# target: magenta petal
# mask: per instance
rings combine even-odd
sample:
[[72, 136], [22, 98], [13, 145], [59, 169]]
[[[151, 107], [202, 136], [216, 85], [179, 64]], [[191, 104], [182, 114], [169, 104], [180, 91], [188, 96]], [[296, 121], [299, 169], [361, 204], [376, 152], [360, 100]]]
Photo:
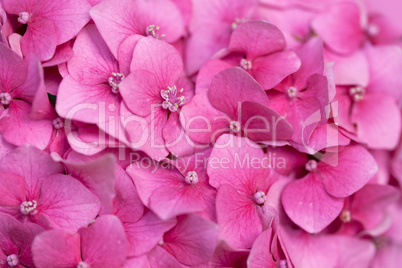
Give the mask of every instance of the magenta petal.
[[236, 189], [229, 185], [225, 184], [219, 187], [219, 189], [216, 202], [218, 223], [220, 227], [220, 238], [225, 240], [232, 246], [236, 248], [250, 248], [258, 236], [263, 230], [262, 222], [257, 211], [259, 206], [249, 197], [240, 194]]
[[52, 228], [61, 228], [72, 232], [76, 232], [80, 228], [87, 225], [98, 215], [100, 207], [100, 200], [90, 192], [85, 186], [75, 179], [69, 176], [59, 174], [61, 175], [53, 175], [47, 178], [42, 182], [41, 193], [38, 202], [38, 215], [33, 217], [39, 221], [43, 221], [40, 217], [44, 216]]
[[282, 196], [282, 200], [283, 206], [287, 214], [292, 220], [294, 222], [309, 233], [318, 233], [330, 224], [340, 213], [343, 207], [343, 199], [335, 198], [327, 194], [321, 181], [322, 179], [314, 173], [311, 173], [306, 176], [289, 184], [284, 190]]
[[32, 251], [32, 242], [36, 236], [44, 231], [44, 229], [38, 225], [30, 222], [24, 222], [20, 227], [13, 230], [12, 231], [11, 235], [14, 242], [19, 248], [20, 252], [18, 256], [20, 262], [29, 267], [34, 265]]
[[284, 78], [291, 74], [296, 72], [301, 66], [301, 62], [299, 58], [295, 52], [289, 50], [289, 51], [278, 52], [262, 57], [255, 59], [253, 63], [253, 72], [256, 79], [261, 85], [265, 90], [271, 89], [281, 82]]
[[107, 268], [120, 268], [125, 261], [127, 254], [127, 240], [122, 223], [120, 221], [115, 215], [105, 215], [97, 218], [91, 226], [80, 229], [82, 254], [83, 261], [84, 261], [92, 267]]
[[[16, 232], [21, 231], [23, 225], [12, 216], [7, 214], [1, 213], [0, 214], [0, 252], [2, 251], [8, 255], [15, 254], [19, 253], [19, 249], [18, 245], [13, 241], [12, 233], [18, 231]], [[3, 266], [1, 267], [5, 267], [7, 266]], [[1, 261], [0, 264], [2, 264]]]
[[211, 258], [214, 252], [214, 250], [218, 241], [218, 226], [212, 222], [206, 220], [195, 214], [189, 214], [178, 217], [176, 226], [165, 234], [163, 238], [164, 243], [163, 247], [170, 253], [180, 262], [187, 265], [195, 265], [208, 262]]
[[133, 60], [130, 67], [131, 71], [138, 70], [142, 70], [150, 72], [155, 75], [159, 86], [166, 90], [165, 87], [174, 85], [183, 71], [183, 65], [181, 57], [177, 50], [169, 44], [163, 41], [148, 37], [140, 40], [135, 47], [133, 55]]
[[266, 106], [262, 105], [258, 103], [246, 101], [242, 103], [241, 115], [243, 130], [248, 138], [255, 141], [266, 141], [287, 140], [291, 138], [293, 134], [293, 129], [291, 125], [280, 115], [270, 108]]
[[108, 83], [108, 78], [111, 77], [113, 72], [119, 73], [117, 61], [112, 54], [96, 28], [96, 26], [92, 24], [81, 30], [76, 39], [73, 47], [74, 55], [68, 62], [68, 69], [71, 76], [78, 82], [85, 85], [94, 85], [104, 83]]
[[233, 120], [237, 120], [239, 103], [246, 101], [253, 101], [264, 105], [268, 103], [268, 99], [262, 87], [245, 71], [238, 67], [234, 67], [222, 71], [213, 78], [211, 85], [208, 91], [208, 96], [211, 103], [215, 108], [225, 113]]
[[312, 27], [317, 34], [322, 37], [326, 45], [336, 52], [343, 54], [348, 54], [353, 52], [360, 47], [363, 37], [363, 32], [360, 23], [360, 9], [356, 2], [340, 2], [332, 5], [324, 12], [316, 17], [312, 22]]
[[149, 266], [145, 266], [144, 268], [162, 267], [165, 268], [187, 268], [188, 266], [183, 265], [179, 262], [178, 262], [176, 258], [170, 254], [165, 250], [161, 247], [157, 246], [149, 253], [148, 258]]
[[255, 20], [240, 24], [233, 32], [230, 39], [229, 48], [231, 51], [238, 52], [242, 52], [247, 55], [247, 59], [250, 60], [254, 59], [256, 57], [273, 53], [279, 51], [283, 50], [286, 46], [285, 38], [280, 30], [275, 26], [264, 21], [259, 21]]
[[148, 210], [144, 213], [143, 217], [134, 223], [123, 223], [129, 244], [129, 250], [128, 252], [129, 256], [138, 256], [144, 254], [148, 252], [158, 244], [163, 238], [163, 234], [172, 228], [176, 223], [176, 219], [172, 219], [164, 221], [160, 219], [152, 212]]
[[331, 195], [335, 197], [342, 198], [349, 196], [364, 186], [376, 173], [378, 169], [376, 162], [369, 152], [364, 147], [357, 145], [353, 146], [348, 146], [338, 153], [326, 153], [319, 165], [318, 169], [326, 191]]
[[81, 259], [80, 240], [80, 236], [77, 234], [70, 234], [63, 230], [52, 230], [41, 233], [34, 240], [32, 246], [32, 250], [34, 262], [37, 268], [45, 268], [52, 267], [56, 268], [75, 267], [77, 266]]

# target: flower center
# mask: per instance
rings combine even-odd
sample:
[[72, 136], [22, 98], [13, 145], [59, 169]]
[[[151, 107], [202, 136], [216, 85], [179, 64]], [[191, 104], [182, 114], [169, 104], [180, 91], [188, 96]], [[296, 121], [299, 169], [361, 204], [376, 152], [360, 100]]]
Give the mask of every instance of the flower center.
[[14, 254], [10, 254], [12, 255], [7, 256], [7, 262], [10, 267], [13, 267], [18, 265], [19, 263], [18, 256]]
[[236, 133], [240, 132], [241, 128], [240, 123], [237, 121], [231, 121], [230, 124], [230, 128], [232, 131], [232, 132]]
[[246, 70], [251, 70], [252, 68], [252, 62], [246, 59], [241, 59], [240, 64], [241, 67]]
[[64, 127], [64, 123], [62, 119], [61, 118], [57, 118], [52, 121], [54, 122], [52, 122], [55, 129], [60, 129]]
[[296, 97], [298, 92], [296, 88], [292, 86], [290, 87], [289, 87], [287, 91], [288, 97], [292, 99]]
[[309, 172], [313, 172], [317, 171], [317, 167], [318, 165], [317, 161], [313, 160], [309, 160], [306, 164], [305, 166], [306, 170], [311, 171]]
[[369, 36], [374, 37], [378, 35], [380, 31], [380, 30], [379, 26], [373, 23], [371, 23], [367, 26], [366, 30]]
[[287, 264], [287, 260], [283, 259], [284, 260], [280, 260], [279, 263], [279, 268], [287, 268], [288, 266]]
[[5, 106], [10, 104], [10, 103], [12, 100], [12, 98], [10, 94], [8, 93], [0, 93], [0, 98], [1, 104]]
[[30, 19], [30, 14], [27, 12], [22, 12], [19, 14], [18, 21], [19, 23], [23, 24], [27, 24]]
[[355, 102], [361, 101], [364, 97], [365, 91], [365, 89], [359, 86], [355, 87], [350, 88], [349, 93], [351, 97], [352, 97]]
[[119, 93], [119, 85], [125, 77], [122, 73], [117, 73], [113, 72], [111, 77], [109, 77], [108, 81], [110, 86], [112, 87], [112, 92], [116, 94]]
[[174, 87], [168, 87], [168, 90], [161, 90], [161, 95], [164, 100], [165, 100], [162, 104], [163, 109], [168, 109], [172, 112], [176, 112], [178, 109], [178, 107], [184, 105], [185, 101], [185, 97], [183, 96], [178, 96], [178, 93], [182, 93], [184, 89], [182, 88], [179, 92], [177, 89], [176, 85], [172, 86]]
[[197, 173], [195, 171], [192, 171], [188, 172], [185, 178], [185, 182], [189, 184], [197, 184], [199, 180], [198, 177]]
[[232, 30], [234, 30], [242, 23], [246, 22], [247, 20], [243, 18], [236, 18], [232, 24], [231, 23]]
[[255, 202], [259, 205], [265, 204], [263, 203], [265, 202], [267, 198], [264, 192], [263, 191], [259, 191], [255, 193], [253, 197], [254, 197]]
[[349, 223], [351, 220], [351, 214], [349, 210], [343, 210], [340, 215], [340, 217], [341, 221], [345, 223]]
[[91, 268], [89, 267], [91, 266], [86, 263], [82, 261], [78, 263], [77, 268]]
[[25, 215], [33, 215], [37, 213], [37, 209], [36, 211], [37, 206], [37, 202], [34, 200], [32, 201], [24, 201], [20, 206], [20, 212]]
[[146, 29], [146, 35], [149, 36], [154, 37], [156, 39], [160, 39], [165, 37], [165, 34], [158, 35], [157, 33], [160, 29], [160, 27], [156, 25], [152, 24], [153, 25], [149, 25]]

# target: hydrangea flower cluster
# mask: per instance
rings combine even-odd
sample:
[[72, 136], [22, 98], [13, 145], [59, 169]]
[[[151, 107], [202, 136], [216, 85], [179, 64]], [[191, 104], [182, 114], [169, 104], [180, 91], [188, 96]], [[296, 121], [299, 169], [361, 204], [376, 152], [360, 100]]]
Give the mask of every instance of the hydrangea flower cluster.
[[294, 268], [397, 268], [402, 266], [402, 148], [401, 129], [402, 87], [402, 2], [392, 0], [5, 0], [0, 0], [0, 267], [81, 268], [249, 267]]

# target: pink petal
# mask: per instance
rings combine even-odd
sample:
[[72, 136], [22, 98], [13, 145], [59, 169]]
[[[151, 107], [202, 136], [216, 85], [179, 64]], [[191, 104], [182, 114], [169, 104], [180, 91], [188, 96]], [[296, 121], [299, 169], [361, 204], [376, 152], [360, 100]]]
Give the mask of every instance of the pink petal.
[[291, 218], [292, 221], [305, 230], [310, 233], [318, 233], [330, 224], [340, 213], [343, 207], [343, 199], [335, 198], [327, 194], [319, 177], [315, 173], [311, 173], [306, 176], [291, 183], [284, 189], [282, 196], [282, 203], [287, 215]]
[[220, 72], [228, 68], [232, 67], [232, 65], [222, 60], [217, 59], [213, 59], [209, 61], [200, 69], [198, 73], [196, 83], [196, 92], [197, 94], [201, 92], [202, 91], [207, 90], [210, 86], [210, 84], [214, 76]]
[[36, 267], [40, 268], [55, 267], [53, 268], [76, 267], [81, 260], [80, 239], [79, 234], [70, 234], [63, 230], [51, 230], [42, 233], [37, 236], [34, 240], [32, 246], [32, 250], [34, 262]]
[[122, 223], [120, 221], [115, 215], [104, 215], [96, 219], [95, 223], [90, 226], [80, 229], [79, 234], [81, 235], [82, 251], [82, 257], [84, 261], [92, 267], [107, 268], [120, 268], [125, 261], [127, 254], [127, 240]]
[[59, 43], [60, 35], [59, 30], [55, 23], [51, 20], [47, 19], [43, 19], [32, 22], [28, 26], [28, 28], [21, 40], [21, 48], [24, 55], [35, 54], [43, 61], [50, 60], [53, 56], [55, 52], [56, 48]]
[[148, 210], [141, 219], [134, 223], [123, 223], [129, 244], [129, 251], [128, 256], [138, 256], [144, 254], [148, 252], [158, 244], [163, 238], [163, 234], [172, 228], [176, 223], [176, 219], [172, 219], [164, 221], [160, 219], [152, 212]]
[[225, 240], [232, 246], [236, 248], [250, 248], [259, 234], [264, 230], [258, 212], [259, 207], [251, 198], [240, 194], [236, 189], [229, 185], [225, 184], [219, 187], [219, 189], [216, 202], [218, 223], [220, 227], [219, 233], [219, 237]]
[[173, 86], [176, 82], [183, 71], [183, 65], [181, 57], [177, 50], [174, 47], [163, 41], [148, 37], [140, 40], [135, 47], [133, 55], [133, 60], [131, 64], [131, 71], [138, 70], [144, 70], [150, 72], [156, 76], [159, 86], [163, 89], [168, 86]]
[[84, 159], [70, 157], [71, 153], [67, 160], [60, 160], [66, 166], [69, 173], [70, 174], [77, 179], [91, 191], [95, 195], [100, 199], [102, 205], [101, 210], [101, 214], [109, 213], [113, 210], [112, 204], [116, 194], [115, 189], [115, 176], [114, 169], [116, 160], [114, 156], [109, 154], [89, 162], [85, 157]]
[[264, 21], [251, 21], [240, 24], [233, 32], [230, 38], [229, 49], [235, 52], [241, 52], [247, 55], [247, 60], [252, 60], [257, 57], [269, 54], [283, 50], [286, 46], [286, 42], [282, 33], [277, 27]]
[[350, 209], [352, 218], [361, 222], [366, 230], [374, 229], [376, 227], [384, 220], [386, 208], [391, 204], [397, 201], [401, 194], [393, 187], [388, 185], [368, 184], [359, 191], [355, 193], [352, 204]]
[[118, 63], [110, 51], [105, 42], [102, 38], [94, 24], [92, 24], [81, 30], [77, 37], [73, 47], [74, 55], [68, 62], [68, 69], [71, 76], [73, 78], [79, 83], [85, 85], [93, 85], [105, 83], [108, 84], [108, 78], [111, 77], [113, 72], [119, 73]]
[[261, 85], [265, 90], [271, 89], [281, 82], [284, 78], [291, 74], [296, 72], [300, 68], [301, 64], [300, 60], [296, 53], [292, 51], [288, 50], [288, 51], [279, 52], [255, 59], [253, 63], [253, 72], [256, 79]]
[[25, 82], [27, 74], [27, 68], [22, 58], [5, 46], [1, 45], [0, 48], [0, 88], [2, 92], [10, 92], [14, 89], [21, 85]]
[[270, 228], [260, 234], [255, 241], [251, 249], [250, 254], [248, 258], [248, 267], [253, 268], [258, 268], [262, 267], [267, 268], [273, 268], [277, 267], [272, 255], [270, 251], [271, 251], [272, 234], [272, 229]]
[[12, 236], [13, 232], [17, 231], [21, 231], [23, 225], [12, 216], [7, 214], [1, 213], [0, 214], [0, 245], [1, 249], [0, 251], [2, 251], [8, 255], [14, 254], [18, 254], [19, 252], [19, 247], [15, 243]]
[[237, 249], [233, 248], [224, 241], [226, 240], [220, 240], [220, 241], [216, 249], [213, 258], [210, 260], [209, 265], [213, 267], [247, 267], [247, 259], [249, 252], [249, 250], [241, 249]]
[[228, 134], [223, 134], [218, 140], [210, 155], [208, 169], [209, 183], [216, 188], [218, 188], [225, 184], [229, 184], [237, 190], [244, 194], [252, 196], [257, 191], [266, 191], [271, 181], [269, 178], [271, 171], [268, 167], [269, 165], [268, 158], [265, 157], [261, 148], [246, 138], [241, 138]]
[[183, 106], [180, 116], [181, 124], [190, 138], [196, 143], [205, 144], [214, 143], [221, 133], [229, 132], [229, 124], [231, 119], [221, 111], [214, 108], [209, 101], [207, 90], [194, 96], [190, 103]]
[[41, 189], [41, 193], [38, 202], [38, 214], [34, 215], [35, 221], [39, 221], [42, 226], [44, 224], [41, 218], [44, 216], [51, 228], [61, 228], [72, 232], [76, 232], [80, 228], [87, 225], [98, 215], [100, 207], [100, 200], [90, 192], [85, 186], [75, 179], [70, 176], [63, 175], [53, 175], [47, 178], [42, 182]]
[[312, 22], [312, 28], [324, 41], [326, 45], [336, 52], [343, 54], [350, 54], [359, 48], [363, 39], [363, 32], [360, 23], [360, 10], [358, 5], [353, 2], [340, 2], [332, 5], [325, 11], [316, 17]]
[[118, 118], [120, 102], [117, 95], [111, 91], [111, 85], [101, 84], [91, 86], [80, 84], [70, 76], [65, 77], [60, 85], [58, 93], [58, 100], [56, 104], [56, 112], [62, 117], [69, 119], [76, 120], [91, 124], [96, 124], [101, 127], [107, 125], [108, 120], [112, 120]]
[[247, 137], [254, 141], [281, 140], [287, 140], [291, 138], [293, 134], [293, 129], [291, 125], [280, 115], [273, 110], [266, 106], [262, 105], [258, 103], [246, 101], [242, 103], [241, 110], [242, 114], [241, 115], [243, 129]]
[[67, 41], [67, 42], [58, 46], [57, 47], [54, 56], [50, 60], [43, 63], [43, 67], [48, 67], [55, 66], [68, 61], [73, 57], [74, 53], [72, 49], [72, 45], [70, 41]]
[[180, 262], [187, 265], [195, 265], [205, 263], [211, 259], [218, 241], [218, 227], [217, 225], [194, 214], [189, 214], [178, 217], [176, 226], [165, 234], [163, 238], [163, 247], [170, 253]]
[[340, 198], [346, 197], [352, 194], [364, 186], [376, 173], [378, 169], [376, 162], [369, 152], [361, 146], [348, 146], [338, 153], [326, 153], [319, 164], [319, 173], [322, 178], [325, 189], [330, 195]]
[[161, 96], [161, 88], [159, 87], [157, 77], [152, 73], [148, 71], [142, 70], [135, 70], [127, 77], [123, 80], [119, 86], [120, 92], [127, 106], [133, 113], [144, 117], [150, 115], [154, 106], [155, 107], [160, 104], [164, 101]]
[[91, 9], [90, 14], [95, 23], [100, 30], [101, 34], [110, 48], [115, 57], [117, 57], [120, 45], [128, 38], [133, 35], [146, 35], [146, 28], [151, 25], [155, 25], [161, 28], [157, 32], [158, 35], [166, 34], [162, 39], [170, 43], [174, 42], [184, 34], [184, 24], [180, 12], [172, 2], [164, 0], [156, 1], [143, 1], [133, 2], [129, 0], [119, 1], [118, 5], [112, 0], [103, 1]]
[[353, 108], [351, 116], [351, 120], [357, 125], [357, 134], [360, 139], [370, 147], [376, 149], [392, 149], [396, 147], [399, 140], [401, 129], [401, 114], [394, 99], [391, 97], [383, 93], [370, 93], [366, 93], [363, 100], [356, 103]]
[[238, 67], [234, 67], [222, 71], [213, 78], [208, 92], [208, 96], [211, 103], [215, 108], [225, 113], [233, 120], [237, 120], [238, 114], [237, 108], [240, 107], [239, 103], [246, 101], [253, 101], [264, 105], [267, 104], [268, 100], [264, 91], [260, 85], [246, 72]]
[[367, 88], [368, 91], [385, 92], [392, 96], [398, 101], [402, 96], [400, 88], [402, 87], [402, 83], [400, 79], [398, 79], [399, 70], [402, 70], [402, 53], [400, 47], [394, 46], [381, 46], [373, 47], [367, 46], [364, 52], [365, 52], [369, 64], [368, 65], [370, 69], [370, 82]]
[[26, 145], [27, 146], [22, 146], [16, 149], [5, 157], [1, 159], [0, 164], [0, 170], [4, 172], [9, 172], [17, 174], [24, 178], [26, 183], [26, 187], [29, 193], [39, 193], [39, 188], [43, 178], [47, 177], [51, 175], [64, 172], [64, 169], [62, 165], [53, 161], [51, 157], [46, 153], [32, 146]]
[[19, 175], [12, 173], [2, 171], [0, 177], [0, 194], [2, 197], [0, 203], [0, 211], [5, 213], [10, 214], [19, 220], [23, 220], [23, 214], [22, 216], [19, 208], [22, 202], [26, 200], [26, 187], [24, 178]]

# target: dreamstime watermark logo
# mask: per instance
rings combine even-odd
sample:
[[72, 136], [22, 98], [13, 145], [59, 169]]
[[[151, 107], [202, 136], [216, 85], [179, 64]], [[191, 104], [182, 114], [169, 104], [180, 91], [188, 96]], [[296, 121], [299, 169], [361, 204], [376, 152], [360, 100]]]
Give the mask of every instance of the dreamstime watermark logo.
[[[283, 117], [275, 115], [269, 117], [256, 114], [251, 116], [246, 114], [242, 110], [242, 103], [238, 103], [238, 109], [231, 117], [227, 115], [206, 116], [202, 114], [196, 114], [187, 119], [179, 110], [179, 116], [172, 122], [166, 119], [169, 113], [158, 104], [150, 105], [150, 110], [148, 116], [140, 116], [131, 112], [126, 108], [123, 113], [121, 108], [104, 102], [96, 103], [82, 103], [72, 108], [66, 115], [65, 128], [68, 139], [72, 147], [79, 150], [86, 150], [110, 147], [126, 147], [138, 150], [148, 149], [147, 150], [168, 148], [179, 145], [190, 146], [198, 150], [209, 148], [212, 144], [216, 147], [241, 147], [246, 143], [248, 147], [261, 148], [261, 142], [274, 146], [286, 144], [290, 137], [285, 139], [282, 135], [284, 127], [287, 123]], [[327, 121], [330, 117], [334, 118], [338, 116], [338, 103], [334, 102], [322, 109], [314, 112], [304, 121], [300, 122], [301, 136], [299, 147], [308, 154], [313, 154], [319, 159], [323, 159], [325, 152], [321, 150], [331, 147], [334, 154], [339, 142], [339, 138], [336, 124], [334, 120]], [[81, 126], [73, 124], [77, 121], [85, 114], [90, 114], [91, 124], [98, 126], [98, 133], [92, 131], [90, 139], [86, 138], [85, 130], [79, 131]], [[311, 134], [310, 128], [315, 129], [314, 135], [319, 135], [320, 146], [310, 144]], [[232, 138], [223, 143], [216, 142], [224, 133], [231, 133]], [[235, 136], [249, 137], [247, 139], [235, 139]], [[336, 162], [331, 161], [331, 166]]]

